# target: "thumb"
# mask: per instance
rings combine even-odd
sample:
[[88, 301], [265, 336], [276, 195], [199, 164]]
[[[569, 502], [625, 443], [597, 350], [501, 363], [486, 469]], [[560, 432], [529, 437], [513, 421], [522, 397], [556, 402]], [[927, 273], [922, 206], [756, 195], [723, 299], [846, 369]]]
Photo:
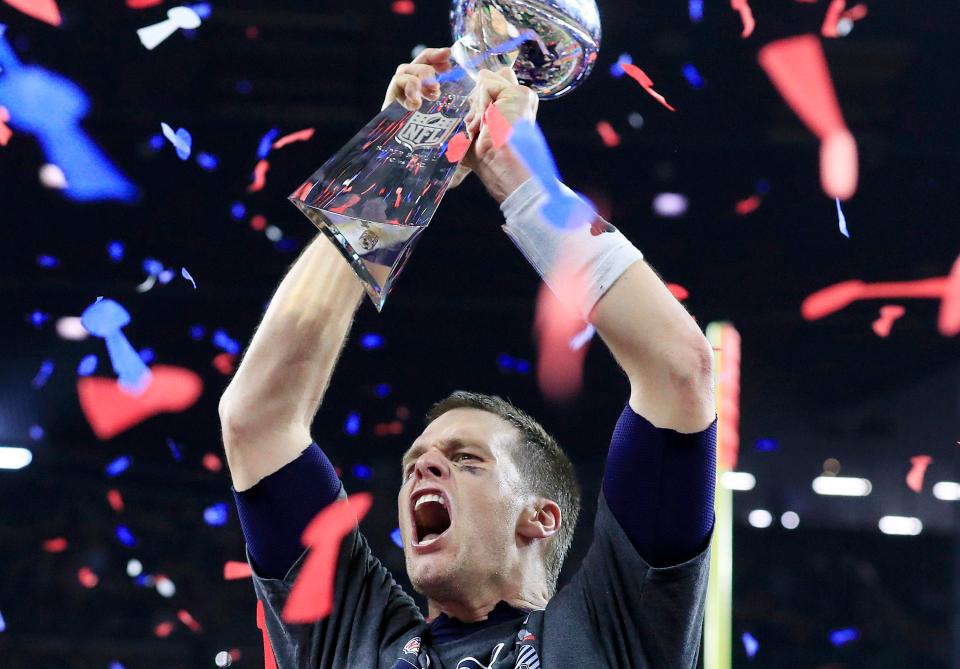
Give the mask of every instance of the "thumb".
[[499, 70], [496, 74], [505, 78], [513, 84], [518, 85], [519, 82], [514, 71], [512, 67], [504, 67]]

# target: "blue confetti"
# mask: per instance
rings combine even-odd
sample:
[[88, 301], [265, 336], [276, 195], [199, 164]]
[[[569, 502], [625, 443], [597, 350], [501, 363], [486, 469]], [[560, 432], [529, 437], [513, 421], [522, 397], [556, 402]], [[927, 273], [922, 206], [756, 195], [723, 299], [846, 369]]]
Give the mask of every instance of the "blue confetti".
[[49, 314], [39, 311], [35, 311], [30, 314], [30, 321], [33, 326], [38, 329], [44, 325], [50, 318]]
[[384, 339], [381, 334], [373, 333], [366, 333], [361, 336], [360, 342], [361, 347], [367, 350], [373, 350], [381, 348], [384, 344]]
[[153, 258], [144, 258], [143, 265], [143, 270], [152, 276], [157, 276], [162, 272], [164, 268], [161, 262]]
[[770, 185], [768, 179], [759, 179], [755, 185], [755, 189], [758, 194], [764, 195], [770, 192]]
[[107, 247], [107, 252], [109, 257], [112, 262], [117, 263], [121, 262], [123, 260], [125, 252], [125, 247], [123, 243], [119, 241], [111, 241]]
[[238, 221], [244, 219], [246, 212], [246, 208], [244, 204], [240, 202], [234, 202], [231, 206], [231, 217]]
[[80, 376], [88, 376], [92, 374], [96, 371], [98, 364], [98, 357], [92, 353], [82, 358], [77, 368], [77, 374]]
[[239, 93], [245, 95], [251, 93], [253, 89], [252, 83], [247, 80], [238, 80], [235, 85], [235, 90]]
[[175, 441], [171, 438], [167, 438], [166, 442], [169, 449], [173, 457], [176, 462], [181, 462], [182, 456], [179, 448]]
[[497, 358], [497, 363], [500, 368], [506, 370], [513, 370], [514, 367], [513, 360], [511, 357], [505, 354], [500, 354]]
[[241, 348], [239, 343], [233, 339], [222, 329], [218, 329], [213, 333], [212, 340], [214, 345], [228, 353], [235, 355], [240, 353]]
[[201, 19], [205, 19], [209, 18], [212, 13], [212, 6], [208, 3], [204, 2], [190, 5], [189, 6]]
[[228, 520], [229, 514], [229, 507], [225, 502], [220, 502], [205, 509], [203, 514], [205, 523], [211, 526], [224, 526]]
[[163, 133], [158, 133], [151, 136], [148, 141], [149, 146], [152, 150], [157, 151], [161, 150], [165, 143], [165, 139]]
[[183, 278], [187, 280], [192, 284], [195, 291], [197, 288], [196, 282], [187, 269], [184, 266], [181, 270], [181, 274]]
[[204, 152], [199, 152], [196, 157], [196, 161], [201, 168], [207, 171], [212, 171], [216, 170], [219, 164], [218, 160], [214, 155]]
[[2, 632], [6, 630], [7, 626], [2, 614], [2, 612], [0, 612], [0, 632]]
[[28, 429], [28, 434], [32, 441], [37, 441], [43, 439], [45, 432], [42, 426], [38, 425], [33, 425]]
[[367, 480], [371, 479], [373, 475], [372, 469], [368, 466], [363, 464], [357, 464], [353, 466], [352, 471], [353, 475], [358, 479]]
[[124, 665], [117, 661], [112, 661], [110, 664], [108, 669], [125, 669]]
[[857, 640], [860, 638], [859, 631], [854, 628], [846, 628], [842, 629], [831, 631], [829, 635], [830, 641], [835, 647], [840, 647]]
[[264, 159], [269, 153], [275, 140], [279, 137], [280, 132], [279, 128], [273, 128], [265, 134], [261, 139], [258, 146], [257, 154], [259, 159]]
[[344, 428], [345, 433], [351, 436], [354, 436], [359, 433], [361, 426], [361, 420], [359, 414], [355, 412], [351, 412], [345, 421]]
[[203, 339], [205, 335], [205, 328], [201, 325], [192, 325], [189, 333], [191, 338], [196, 341], [199, 341]]
[[687, 63], [683, 65], [682, 70], [684, 76], [693, 89], [702, 89], [704, 86], [703, 78], [693, 63]]
[[388, 396], [391, 392], [391, 388], [390, 384], [386, 383], [381, 383], [376, 386], [375, 391], [375, 395], [380, 398], [384, 398]]
[[187, 160], [191, 154], [192, 144], [192, 138], [190, 132], [183, 128], [179, 128], [176, 132], [166, 122], [161, 122], [161, 127], [164, 135], [171, 143], [175, 147], [178, 157], [182, 160]]
[[773, 452], [779, 450], [779, 444], [776, 440], [763, 438], [765, 439], [758, 439], [755, 443], [755, 449], [760, 452]]
[[293, 238], [287, 237], [280, 240], [275, 243], [275, 248], [280, 251], [285, 252], [289, 252], [293, 251], [297, 249], [297, 242]]
[[81, 316], [81, 323], [92, 334], [105, 340], [112, 366], [123, 388], [134, 391], [142, 391], [144, 383], [150, 380], [150, 370], [120, 329], [130, 322], [130, 315], [122, 306], [113, 300], [98, 300], [85, 309]]
[[54, 362], [48, 359], [41, 362], [40, 368], [32, 381], [32, 387], [35, 389], [40, 389], [46, 384], [54, 369]]
[[121, 455], [106, 465], [105, 472], [110, 479], [118, 476], [129, 468], [132, 463], [131, 456]]
[[619, 56], [617, 61], [611, 66], [610, 71], [611, 76], [618, 78], [624, 76], [625, 72], [621, 64], [627, 63], [632, 64], [632, 57], [629, 53], [624, 53]]
[[839, 197], [836, 197], [836, 205], [839, 223], [839, 229], [842, 234], [849, 239], [850, 237], [847, 227], [846, 219], [843, 212], [841, 208]]
[[127, 526], [123, 525], [118, 525], [115, 531], [117, 539], [125, 546], [132, 547], [136, 545], [136, 540], [134, 536]]
[[164, 269], [157, 276], [157, 280], [163, 285], [170, 283], [173, 279], [175, 275], [174, 271], [170, 269]]
[[44, 162], [56, 165], [61, 169], [66, 179], [66, 187], [62, 192], [68, 199], [79, 201], [116, 200], [131, 201], [137, 198], [137, 189], [116, 168], [88, 134], [83, 131], [83, 118], [92, 106], [89, 98], [77, 84], [62, 75], [47, 70], [36, 64], [24, 65], [4, 37], [4, 26], [0, 25], [0, 71], [4, 72], [0, 85], [0, 105], [7, 107], [15, 129], [34, 136], [44, 155]]
[[399, 527], [391, 531], [390, 537], [393, 542], [397, 546], [402, 549], [403, 548], [402, 537], [401, 532]]
[[688, 5], [688, 15], [692, 23], [700, 23], [703, 19], [704, 4], [702, 0], [689, 0]]
[[747, 656], [752, 659], [756, 654], [759, 648], [759, 643], [750, 632], [744, 632], [742, 635], [742, 640]]
[[140, 358], [146, 365], [150, 365], [155, 359], [155, 352], [149, 348], [145, 348], [140, 350], [138, 354]]
[[46, 268], [56, 268], [59, 264], [59, 260], [55, 257], [51, 255], [46, 254], [42, 254], [37, 257], [37, 263], [39, 267]]
[[514, 368], [518, 373], [523, 374], [529, 374], [531, 369], [531, 364], [529, 361], [521, 359], [514, 359]]

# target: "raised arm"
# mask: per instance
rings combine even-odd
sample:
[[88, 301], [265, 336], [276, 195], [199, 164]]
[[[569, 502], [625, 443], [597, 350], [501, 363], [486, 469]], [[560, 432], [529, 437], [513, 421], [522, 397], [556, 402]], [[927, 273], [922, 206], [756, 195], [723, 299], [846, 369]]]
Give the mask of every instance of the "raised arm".
[[[252, 488], [257, 482], [295, 460], [311, 442], [310, 425], [322, 401], [362, 296], [362, 288], [353, 271], [335, 246], [321, 234], [306, 249], [280, 284], [235, 375], [221, 399], [219, 409], [225, 450], [235, 490], [241, 492]], [[411, 63], [401, 65], [390, 82], [384, 102], [384, 108], [397, 99], [410, 110], [419, 108], [422, 95], [436, 99], [440, 89], [428, 81], [449, 67], [450, 49], [426, 49]]]

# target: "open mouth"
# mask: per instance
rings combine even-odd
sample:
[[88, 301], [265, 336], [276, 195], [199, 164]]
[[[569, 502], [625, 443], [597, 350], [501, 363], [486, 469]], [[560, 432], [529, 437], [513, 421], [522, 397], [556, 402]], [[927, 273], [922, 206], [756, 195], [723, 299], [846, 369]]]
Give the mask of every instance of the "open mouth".
[[451, 519], [446, 500], [441, 494], [433, 493], [425, 493], [415, 499], [413, 509], [414, 545], [422, 547], [432, 544], [440, 538], [451, 526]]

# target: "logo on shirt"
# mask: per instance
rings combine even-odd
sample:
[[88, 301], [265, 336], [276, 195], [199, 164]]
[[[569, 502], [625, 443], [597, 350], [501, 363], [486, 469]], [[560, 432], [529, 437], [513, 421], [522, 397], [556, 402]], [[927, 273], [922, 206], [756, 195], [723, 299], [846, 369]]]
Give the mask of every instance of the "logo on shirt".
[[407, 654], [418, 655], [420, 650], [421, 644], [421, 637], [414, 637], [407, 642], [403, 648], [403, 654]]
[[524, 628], [518, 632], [517, 636], [520, 642], [527, 641], [532, 641], [537, 639], [530, 631]]
[[525, 645], [519, 648], [515, 669], [540, 669], [540, 661], [537, 652], [533, 646]]

